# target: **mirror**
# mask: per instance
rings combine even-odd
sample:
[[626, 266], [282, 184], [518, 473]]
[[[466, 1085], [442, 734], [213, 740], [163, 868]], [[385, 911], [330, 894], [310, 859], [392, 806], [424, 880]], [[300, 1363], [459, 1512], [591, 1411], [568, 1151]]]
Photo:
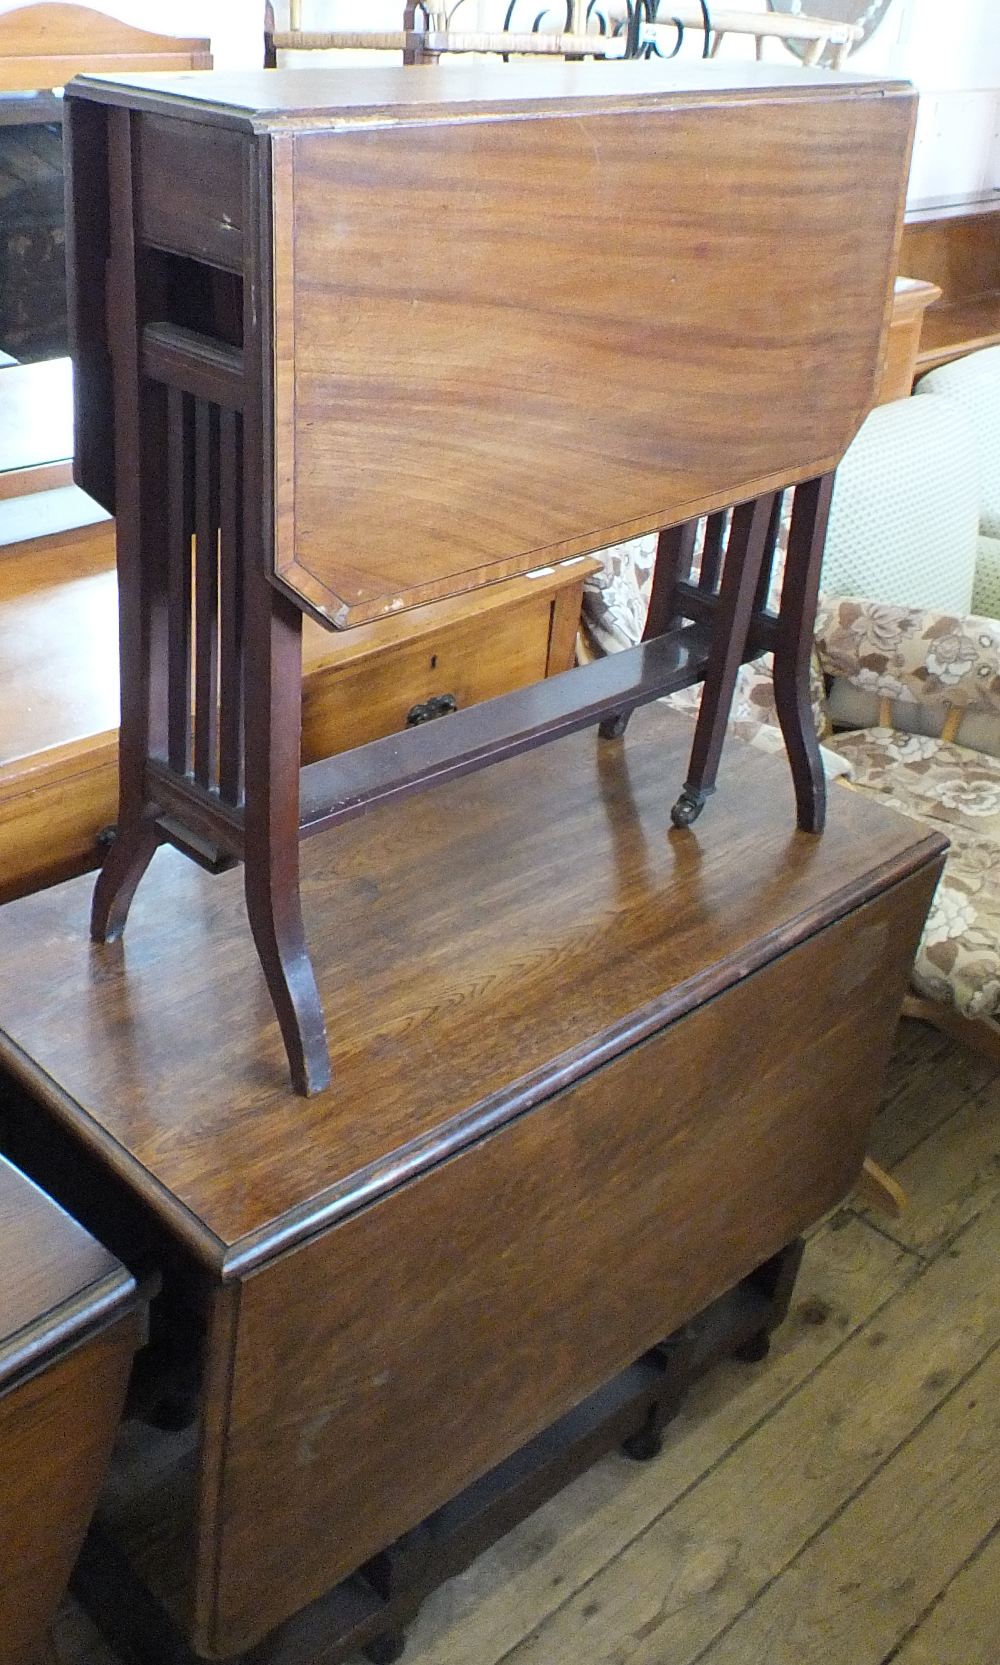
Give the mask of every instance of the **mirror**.
[[24, 364], [66, 354], [66, 299], [61, 100], [51, 92], [28, 93], [0, 91], [0, 351]]

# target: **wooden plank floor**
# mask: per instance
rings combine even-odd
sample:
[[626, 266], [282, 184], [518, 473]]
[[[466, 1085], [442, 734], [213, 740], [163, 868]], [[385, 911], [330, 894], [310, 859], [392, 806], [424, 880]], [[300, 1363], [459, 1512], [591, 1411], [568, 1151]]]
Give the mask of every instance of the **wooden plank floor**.
[[[764, 1364], [722, 1366], [701, 1383], [674, 1424], [660, 1459], [642, 1466], [611, 1457], [594, 1468], [431, 1599], [410, 1636], [409, 1665], [753, 1665], [996, 1665], [1000, 1545], [1000, 1075], [926, 1028], [904, 1022], [873, 1149], [911, 1195], [909, 1212], [893, 1224], [850, 1204], [820, 1225], [811, 1238], [792, 1311]], [[117, 1665], [78, 1610], [67, 1602], [53, 1637], [59, 1665]]]

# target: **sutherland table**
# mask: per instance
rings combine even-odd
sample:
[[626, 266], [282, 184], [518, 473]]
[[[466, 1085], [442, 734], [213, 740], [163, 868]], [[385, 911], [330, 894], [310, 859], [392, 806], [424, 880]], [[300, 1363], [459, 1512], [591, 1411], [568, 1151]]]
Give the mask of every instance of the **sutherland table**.
[[[135, 888], [163, 839], [211, 866], [243, 860], [248, 913], [299, 1091], [319, 1091], [330, 1077], [324, 1018], [305, 941], [298, 880], [299, 841], [383, 801], [589, 724], [619, 734], [635, 706], [704, 677], [707, 690], [675, 821], [690, 824], [713, 786], [739, 660], [773, 647], [777, 705], [792, 761], [800, 827], [822, 826], [822, 781], [807, 699], [807, 660], [832, 471], [872, 403], [885, 344], [915, 103], [909, 87], [809, 70], [637, 63], [81, 78], [66, 89], [77, 480], [118, 519], [123, 681], [118, 834], [97, 886], [91, 928], [97, 940], [120, 935]], [[302, 616], [341, 629], [664, 527], [645, 642], [628, 653], [336, 760], [299, 768]], [[783, 487], [796, 489], [780, 612], [764, 611]], [[697, 516], [709, 516], [698, 586], [689, 582]]]
[[[649, 705], [620, 742], [578, 733], [403, 803], [390, 803], [304, 847], [303, 885], [314, 965], [332, 1023], [335, 1086], [304, 1101], [288, 1087], [282, 1041], [245, 917], [237, 874], [211, 877], [173, 851], [157, 854], [125, 944], [87, 942], [88, 879], [81, 878], [0, 909], [0, 1123], [9, 1154], [132, 1266], [151, 1260], [164, 1279], [151, 1322], [167, 1375], [197, 1408], [197, 1438], [161, 1435], [151, 1459], [120, 1467], [82, 1591], [108, 1625], [141, 1630], [127, 1657], [158, 1664], [252, 1650], [253, 1665], [344, 1658], [343, 1635], [369, 1641], [379, 1630], [389, 1545], [421, 1546], [420, 1523], [448, 1515], [449, 1502], [793, 1240], [851, 1187], [860, 1169], [910, 964], [943, 856], [940, 838], [844, 791], [821, 840], [791, 828], [784, 766], [734, 745], [731, 788], [697, 829], [667, 832], [671, 785], [691, 743], [687, 720]], [[124, 1553], [146, 1594], [125, 1602]], [[366, 1578], [323, 1593], [365, 1563]]]

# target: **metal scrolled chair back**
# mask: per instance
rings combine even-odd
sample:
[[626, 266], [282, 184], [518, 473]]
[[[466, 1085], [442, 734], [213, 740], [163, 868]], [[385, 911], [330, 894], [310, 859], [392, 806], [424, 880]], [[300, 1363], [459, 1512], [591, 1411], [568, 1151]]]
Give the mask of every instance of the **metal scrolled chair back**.
[[445, 53], [496, 53], [506, 60], [517, 55], [633, 59], [676, 56], [689, 29], [697, 33], [702, 57], [715, 57], [726, 34], [736, 33], [754, 37], [758, 58], [767, 38], [777, 38], [796, 48], [805, 64], [813, 64], [828, 50], [836, 68], [863, 33], [857, 26], [819, 18], [762, 11], [743, 11], [714, 4], [714, 0], [560, 0], [560, 4], [539, 6], [539, 0], [509, 0], [499, 29], [465, 25], [469, 0], [450, 0], [450, 4], [433, 5], [430, 0], [406, 0], [400, 30], [322, 30], [303, 26], [303, 0], [289, 0], [289, 29], [277, 31], [269, 0], [265, 22], [265, 65], [276, 67], [278, 51], [358, 49], [400, 51], [406, 63], [436, 62]]

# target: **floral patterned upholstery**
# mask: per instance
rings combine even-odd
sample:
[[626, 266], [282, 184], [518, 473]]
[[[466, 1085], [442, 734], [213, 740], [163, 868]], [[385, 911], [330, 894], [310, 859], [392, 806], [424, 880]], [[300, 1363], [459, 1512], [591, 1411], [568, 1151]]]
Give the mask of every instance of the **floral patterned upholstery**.
[[816, 627], [816, 642], [824, 672], [831, 677], [843, 677], [857, 690], [904, 705], [938, 705], [942, 716], [948, 705], [1000, 719], [1000, 621], [973, 616], [959, 617], [882, 604], [855, 597], [838, 597], [821, 600]]
[[[583, 620], [588, 643], [599, 653], [615, 652], [636, 644], [641, 638], [647, 612], [656, 552], [655, 535], [604, 550], [601, 570], [585, 582]], [[772, 751], [782, 749], [771, 674], [772, 657], [768, 654], [740, 668], [727, 732], [763, 750]], [[824, 708], [824, 683], [815, 654], [811, 668], [811, 696], [817, 735], [822, 739], [829, 727]], [[700, 683], [667, 697], [664, 703], [695, 718], [703, 689]], [[786, 506], [772, 578], [769, 605], [777, 605], [783, 573], [783, 554], [790, 517]], [[828, 774], [845, 772], [831, 756], [824, 756]], [[693, 571], [697, 572], [698, 556], [697, 546]]]
[[939, 739], [879, 727], [837, 735], [832, 743], [851, 765], [851, 785], [878, 795], [883, 803], [945, 833], [952, 845], [914, 965], [913, 981], [920, 993], [954, 1007], [962, 1016], [996, 1018], [1000, 1012], [1000, 763], [997, 759]]
[[586, 580], [584, 588], [583, 621], [588, 638], [599, 653], [610, 653], [635, 645], [641, 638], [647, 612], [656, 551], [656, 536], [652, 535], [609, 548], [601, 552], [602, 569]]
[[[1000, 754], [1000, 621], [978, 616], [962, 617], [887, 606], [852, 596], [823, 599], [817, 621], [816, 642], [823, 671], [874, 703], [888, 700], [899, 728], [875, 726], [836, 735], [831, 743], [850, 765], [852, 786], [878, 795], [882, 802], [944, 833], [952, 844], [916, 960], [912, 979], [920, 993], [951, 1006], [964, 1017], [996, 1019], [1000, 1012]], [[980, 737], [989, 750], [940, 737], [951, 712], [951, 725], [962, 739]]]

